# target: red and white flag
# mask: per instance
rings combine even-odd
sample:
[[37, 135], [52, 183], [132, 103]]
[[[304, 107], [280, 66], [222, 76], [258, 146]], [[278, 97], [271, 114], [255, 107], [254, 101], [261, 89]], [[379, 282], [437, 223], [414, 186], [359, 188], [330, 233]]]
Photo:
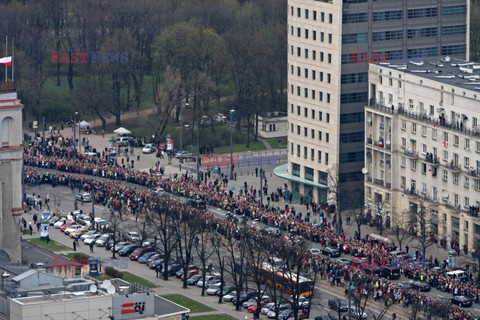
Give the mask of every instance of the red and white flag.
[[0, 58], [0, 63], [4, 65], [9, 67], [12, 66], [12, 57], [10, 56], [8, 57], [6, 57]]
[[444, 140], [443, 142], [444, 146], [444, 148], [448, 148], [448, 141]]

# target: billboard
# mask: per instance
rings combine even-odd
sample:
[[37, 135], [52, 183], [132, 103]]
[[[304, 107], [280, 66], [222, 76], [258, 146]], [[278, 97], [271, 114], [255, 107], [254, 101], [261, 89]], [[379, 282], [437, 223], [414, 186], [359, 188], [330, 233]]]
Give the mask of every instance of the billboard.
[[155, 306], [154, 294], [138, 293], [131, 294], [125, 295], [112, 296], [112, 312], [116, 320], [135, 319], [154, 316]]

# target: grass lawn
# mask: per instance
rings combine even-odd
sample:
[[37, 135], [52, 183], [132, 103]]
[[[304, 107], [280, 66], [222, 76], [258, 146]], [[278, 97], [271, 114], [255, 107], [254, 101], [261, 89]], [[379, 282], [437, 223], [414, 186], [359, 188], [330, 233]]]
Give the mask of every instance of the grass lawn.
[[62, 255], [69, 259], [89, 259], [91, 256], [87, 254], [80, 252], [69, 252], [69, 253]]
[[[246, 144], [234, 144], [233, 147], [233, 152], [257, 151], [266, 150], [265, 145], [260, 141], [256, 141], [258, 142], [251, 142], [249, 147], [246, 147]], [[228, 153], [230, 152], [230, 146], [228, 145], [229, 146], [224, 146], [215, 148], [214, 150], [215, 154], [219, 154]]]
[[101, 274], [97, 276], [92, 276], [99, 281], [101, 281], [113, 279], [113, 278], [108, 275], [104, 274]]
[[133, 274], [128, 272], [122, 271], [122, 279], [131, 283], [135, 282], [148, 288], [153, 288], [157, 287], [157, 285], [145, 279]]
[[48, 245], [47, 244], [46, 240], [43, 240], [39, 238], [35, 238], [33, 239], [29, 239], [28, 241], [35, 245], [51, 251], [69, 251], [74, 250], [61, 244], [55, 241], [51, 240], [50, 241]]
[[213, 315], [199, 316], [195, 316], [189, 318], [192, 320], [234, 320], [235, 318], [225, 314], [221, 314], [219, 315]]
[[[192, 313], [207, 312], [211, 311], [215, 311], [216, 310], [205, 305], [191, 299], [183, 295], [179, 294], [170, 294], [161, 296], [173, 302], [190, 309], [191, 314]], [[198, 319], [202, 318], [203, 319], [218, 319], [211, 316], [207, 316], [206, 318], [202, 317], [198, 317]], [[218, 318], [219, 319], [231, 319], [229, 318]]]
[[286, 148], [287, 146], [287, 137], [282, 137], [278, 138], [274, 138], [268, 139], [268, 141], [272, 148], [276, 149], [279, 148]]

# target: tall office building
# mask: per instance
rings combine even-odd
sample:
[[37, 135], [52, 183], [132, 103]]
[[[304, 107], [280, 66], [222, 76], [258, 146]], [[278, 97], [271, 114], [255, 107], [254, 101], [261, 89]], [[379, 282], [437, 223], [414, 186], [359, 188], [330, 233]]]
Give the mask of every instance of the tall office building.
[[387, 53], [390, 59], [410, 56], [425, 57], [445, 55], [468, 60], [469, 40], [469, 2], [465, 0], [399, 0], [333, 0], [327, 1], [305, 0], [288, 0], [288, 145], [289, 149], [288, 164], [275, 169], [274, 173], [289, 180], [290, 189], [296, 197], [303, 194], [307, 201], [313, 196], [317, 202], [327, 202], [329, 179], [335, 184], [339, 182], [340, 197], [351, 194], [354, 200], [344, 201], [342, 206], [361, 204], [363, 197], [364, 137], [364, 110], [368, 95], [368, 58], [375, 60], [375, 53]]
[[17, 98], [17, 94], [14, 89], [14, 82], [0, 82], [0, 187], [0, 248], [4, 249], [8, 254], [12, 262], [21, 261], [20, 232], [19, 220], [23, 212], [22, 203], [22, 174], [23, 158], [22, 135], [22, 110], [23, 106]]

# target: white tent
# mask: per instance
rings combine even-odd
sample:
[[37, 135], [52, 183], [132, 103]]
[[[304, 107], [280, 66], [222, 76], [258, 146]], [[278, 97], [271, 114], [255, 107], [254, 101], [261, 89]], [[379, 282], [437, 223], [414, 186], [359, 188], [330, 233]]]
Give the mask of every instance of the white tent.
[[91, 124], [85, 121], [81, 121], [79, 124], [80, 128], [86, 128], [91, 126]]
[[119, 135], [130, 135], [131, 133], [132, 132], [122, 127], [119, 128], [113, 131], [115, 133]]

